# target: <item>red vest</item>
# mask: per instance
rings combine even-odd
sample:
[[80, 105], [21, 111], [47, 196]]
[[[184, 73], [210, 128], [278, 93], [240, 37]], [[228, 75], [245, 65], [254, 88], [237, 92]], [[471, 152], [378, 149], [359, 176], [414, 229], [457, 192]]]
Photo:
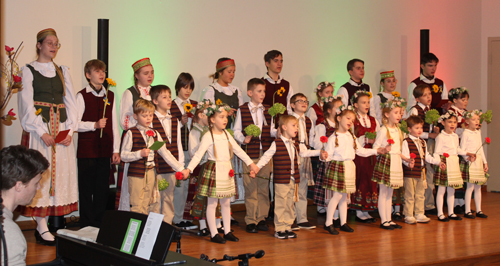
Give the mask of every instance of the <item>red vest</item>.
[[430, 128], [430, 124], [426, 123], [425, 120], [425, 114], [426, 114], [422, 108], [417, 104], [411, 108], [416, 108], [418, 113], [418, 116], [424, 121], [423, 128], [423, 132], [425, 132], [429, 133]]
[[414, 167], [412, 169], [408, 167], [403, 164], [404, 177], [418, 178], [422, 178], [421, 177], [422, 172], [425, 167], [425, 149], [426, 151], [425, 141], [421, 139], [419, 139], [424, 154], [421, 155], [419, 151], [417, 146], [412, 139], [408, 137], [408, 138], [404, 139], [407, 141], [410, 153], [414, 153], [416, 155]]
[[300, 176], [298, 164], [298, 148], [295, 144], [296, 150], [294, 160], [294, 175], [291, 174], [291, 159], [285, 144], [281, 138], [275, 139], [276, 148], [276, 152], [273, 157], [273, 163], [274, 183], [282, 184], [286, 184], [290, 183], [290, 178], [292, 175], [295, 179], [295, 183], [300, 183]]
[[347, 103], [348, 101], [348, 106], [351, 105], [351, 101], [350, 100], [356, 91], [360, 90], [364, 90], [365, 91], [370, 92], [370, 86], [362, 82], [360, 86], [356, 86], [352, 85], [349, 81], [342, 86], [343, 87], [347, 90], [348, 96]]
[[326, 119], [325, 119], [322, 124], [325, 126], [326, 131], [325, 133], [326, 137], [330, 137], [335, 131], [336, 129], [335, 127], [331, 127], [327, 121]]
[[317, 125], [321, 124], [324, 120], [323, 110], [322, 109], [319, 105], [320, 104], [316, 103], [312, 105], [311, 108], [313, 108], [315, 112], [317, 117], [316, 124]]
[[[305, 132], [307, 140], [309, 137], [309, 133], [311, 129], [312, 125], [312, 121], [307, 117], [304, 114], [306, 127]], [[299, 143], [298, 134], [292, 139], [297, 143]], [[311, 143], [308, 143], [310, 144], [305, 146], [308, 148]], [[306, 144], [304, 140], [304, 145]], [[298, 128], [299, 130], [301, 129], [299, 128]], [[300, 121], [298, 122], [300, 123]], [[300, 128], [300, 124], [299, 125]]]
[[[417, 85], [422, 84], [426, 84], [430, 86], [432, 97], [432, 101], [429, 108], [438, 110], [441, 115], [443, 113], [442, 108], [438, 108], [442, 100], [441, 93], [442, 95], [442, 91], [444, 88], [444, 82], [438, 78], [434, 78], [434, 83], [427, 83], [422, 80], [418, 77], [411, 82]], [[436, 84], [439, 88], [438, 92], [434, 92], [434, 88], [432, 87]]]
[[[375, 118], [369, 115], [368, 116], [371, 125], [370, 128], [367, 128], [361, 125], [361, 124], [358, 117], [354, 123], [355, 127], [354, 126], [355, 130], [356, 136], [358, 139], [360, 136], [364, 136], [366, 132], [375, 132], [376, 128], [376, 123]], [[366, 144], [368, 145], [364, 148], [372, 148], [372, 144]]]
[[[165, 142], [166, 140], [165, 147], [178, 161], [179, 157], [179, 153], [177, 144], [177, 140], [178, 136], [177, 134], [178, 120], [172, 116], [171, 121], [171, 133], [170, 131], [171, 139], [171, 143], [169, 143], [165, 130], [161, 123], [156, 114], [154, 114], [152, 123], [153, 129], [157, 131], [160, 135]], [[170, 167], [163, 158], [157, 158], [162, 156], [157, 153], [155, 153], [155, 160], [158, 161], [157, 168], [157, 173], [159, 174], [172, 173], [176, 171]]]
[[[187, 122], [186, 124], [181, 126], [181, 138], [183, 150], [186, 151], [188, 150], [189, 132], [190, 132]], [[182, 119], [182, 113], [175, 101], [173, 100], [171, 104], [171, 108], [170, 113], [171, 111], [172, 118], [177, 118], [180, 122]], [[194, 109], [197, 105], [197, 101], [191, 100], [189, 100]]]
[[[261, 78], [265, 81], [266, 85], [266, 92], [265, 97], [263, 103], [268, 105], [271, 106], [273, 105], [273, 96], [274, 94], [275, 103], [280, 103], [287, 107], [288, 105], [287, 99], [290, 87], [290, 86], [289, 82], [283, 79], [277, 84], [270, 83], [267, 79], [263, 78]], [[285, 92], [280, 96], [276, 93], [275, 95], [275, 92], [282, 88], [281, 87], [285, 88]]]
[[[263, 152], [267, 151], [272, 143], [273, 139], [270, 132], [271, 121], [271, 117], [268, 113], [270, 106], [266, 104], [263, 104], [264, 108], [264, 117], [267, 123], [267, 126], [263, 124], [261, 134], [261, 138], [252, 137], [251, 141], [246, 145], [240, 145], [246, 152], [250, 158], [254, 159], [258, 159], [260, 155], [260, 147], [261, 143]], [[241, 117], [242, 127], [242, 134], [246, 137], [247, 135], [244, 130], [248, 126], [254, 123], [249, 106], [248, 108], [249, 103], [247, 102], [240, 106]]]
[[[140, 159], [129, 163], [128, 174], [126, 175], [142, 178], [144, 178], [146, 170], [146, 161], [148, 157], [144, 157]], [[137, 127], [133, 127], [128, 130], [132, 132], [133, 142], [131, 152], [139, 151], [146, 148], [146, 144], [142, 135]], [[158, 160], [155, 154], [155, 162], [156, 168], [158, 165]], [[154, 137], [155, 142], [158, 137]]]
[[[114, 100], [114, 93], [111, 91], [108, 92], [108, 98], [109, 105], [106, 106], [106, 112], [105, 116], [107, 120], [106, 126], [103, 131], [102, 138], [100, 137], [101, 129], [96, 129], [95, 131], [81, 132], [78, 135], [78, 141], [77, 158], [111, 158], [113, 151], [113, 123], [112, 108]], [[82, 121], [90, 121], [94, 122], [103, 118], [104, 102], [105, 97], [97, 97], [92, 94], [92, 92], [86, 92], [86, 88], [79, 92], [83, 97], [85, 104], [85, 110], [82, 117]]]

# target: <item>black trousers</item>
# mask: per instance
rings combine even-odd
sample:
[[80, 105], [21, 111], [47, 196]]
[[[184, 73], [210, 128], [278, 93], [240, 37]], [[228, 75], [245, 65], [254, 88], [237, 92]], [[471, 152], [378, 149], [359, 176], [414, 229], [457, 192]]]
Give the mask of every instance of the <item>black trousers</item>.
[[100, 227], [105, 210], [109, 195], [109, 179], [111, 168], [111, 158], [77, 158], [78, 168], [78, 177], [80, 216], [80, 223], [81, 227], [89, 226]]

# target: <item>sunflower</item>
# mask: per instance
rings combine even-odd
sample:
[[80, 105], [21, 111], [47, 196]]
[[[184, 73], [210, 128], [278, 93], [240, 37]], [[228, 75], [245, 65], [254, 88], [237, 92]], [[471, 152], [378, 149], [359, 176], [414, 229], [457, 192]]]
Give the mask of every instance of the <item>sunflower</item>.
[[193, 108], [193, 105], [189, 103], [186, 103], [184, 106], [184, 111], [185, 109], [186, 113], [190, 113]]
[[369, 98], [372, 98], [372, 93], [371, 92], [367, 92], [367, 93], [369, 96]]
[[106, 78], [107, 83], [108, 81], [109, 86], [115, 87], [116, 86], [116, 82], [114, 81], [110, 78]]
[[394, 97], [400, 97], [400, 93], [396, 91], [393, 91], [392, 94]]
[[285, 93], [285, 89], [286, 88], [282, 87], [277, 91], [277, 93], [280, 97], [283, 96], [284, 91]]
[[219, 99], [217, 99], [216, 104], [217, 105], [221, 105], [222, 103], [223, 102]]
[[40, 107], [35, 113], [35, 115], [39, 115], [42, 111], [42, 110]]
[[435, 84], [432, 86], [434, 93], [438, 93], [440, 89], [439, 86], [438, 86]]

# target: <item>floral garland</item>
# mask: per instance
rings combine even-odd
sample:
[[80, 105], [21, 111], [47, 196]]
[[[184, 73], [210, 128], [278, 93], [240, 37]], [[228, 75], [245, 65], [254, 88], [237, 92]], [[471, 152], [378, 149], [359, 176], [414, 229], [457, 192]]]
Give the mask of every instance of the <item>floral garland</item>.
[[[198, 110], [202, 109], [206, 109], [207, 107], [212, 105], [213, 104], [211, 100], [209, 99], [205, 99], [201, 101], [196, 105], [196, 107], [192, 108], [195, 110], [193, 111], [194, 113]], [[206, 116], [207, 112], [206, 110], [203, 110], [203, 112]]]
[[326, 104], [326, 103], [333, 102], [335, 100], [341, 100], [342, 98], [342, 96], [340, 95], [336, 95], [338, 96], [322, 97], [321, 96], [321, 101]]
[[481, 117], [483, 113], [482, 112], [481, 110], [475, 109], [476, 110], [466, 111], [464, 112], [463, 115], [464, 118], [468, 119], [472, 118], [473, 115], [479, 115], [477, 116]]
[[350, 100], [352, 105], [353, 103], [354, 105], [355, 100], [361, 96], [367, 95], [371, 100], [372, 96], [371, 92], [363, 90], [359, 90], [357, 91], [353, 94], [353, 95]]
[[[219, 113], [223, 111], [227, 111], [228, 112], [232, 109], [227, 104], [220, 102], [220, 104], [208, 104], [203, 112], [206, 115], [210, 117], [211, 116], [215, 113]], [[205, 103], [204, 101], [203, 103]]]
[[335, 82], [329, 82], [323, 81], [325, 82], [321, 82], [314, 90], [315, 93], [317, 93], [317, 92], [322, 90], [330, 86], [334, 87], [335, 86]]
[[343, 112], [349, 110], [355, 112], [354, 107], [352, 105], [346, 106], [345, 105], [341, 105], [336, 111], [336, 114], [339, 115]]
[[384, 103], [380, 103], [381, 108], [388, 108], [392, 109], [397, 107], [404, 108], [407, 106], [407, 103], [405, 99], [400, 97], [396, 97], [395, 95], [394, 99], [388, 101]]
[[440, 116], [439, 120], [438, 118], [438, 123], [441, 123], [451, 118], [452, 117], [453, 117], [457, 118], [457, 114], [454, 112], [450, 110], [447, 111], [447, 112]]
[[468, 91], [466, 87], [458, 87], [456, 88], [452, 88], [448, 93], [448, 97], [453, 99], [454, 95], [458, 95], [458, 96], [465, 92], [469, 92]]

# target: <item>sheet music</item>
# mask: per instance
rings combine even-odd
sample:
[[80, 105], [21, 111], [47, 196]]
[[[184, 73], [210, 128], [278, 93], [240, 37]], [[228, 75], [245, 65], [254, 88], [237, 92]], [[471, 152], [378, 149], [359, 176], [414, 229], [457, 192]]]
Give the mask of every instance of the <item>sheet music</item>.
[[164, 215], [152, 212], [149, 214], [137, 249], [136, 256], [144, 259], [149, 260], [151, 256], [152, 250], [156, 241], [161, 224], [162, 224]]

